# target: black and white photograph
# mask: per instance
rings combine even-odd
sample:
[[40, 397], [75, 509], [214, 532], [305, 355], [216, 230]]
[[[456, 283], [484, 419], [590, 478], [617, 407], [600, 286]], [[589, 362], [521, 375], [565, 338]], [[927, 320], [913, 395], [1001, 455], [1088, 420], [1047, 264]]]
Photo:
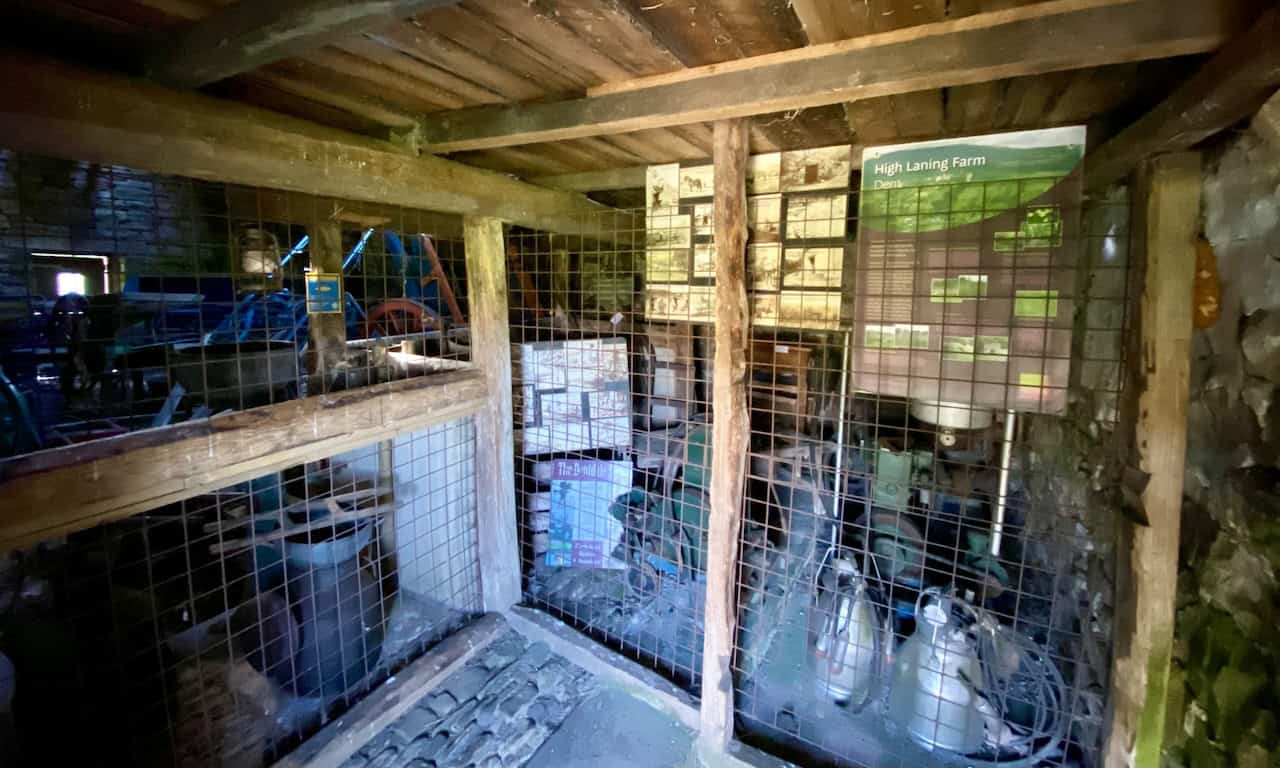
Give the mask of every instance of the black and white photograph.
[[668, 208], [678, 205], [680, 201], [679, 187], [680, 171], [679, 162], [662, 165], [649, 165], [646, 170], [646, 198], [645, 208], [651, 210]]
[[714, 189], [713, 178], [713, 165], [703, 165], [691, 167], [681, 167], [679, 175], [679, 191], [680, 199], [685, 201], [698, 198], [710, 198], [713, 194]]
[[852, 150], [848, 144], [828, 147], [783, 152], [781, 157], [780, 192], [792, 192], [831, 189], [843, 189], [848, 186], [852, 167]]
[[779, 255], [781, 249], [778, 244], [754, 244], [748, 246], [747, 250], [749, 287], [756, 290], [765, 291], [778, 291], [781, 266]]
[[747, 209], [748, 239], [755, 242], [778, 242], [780, 238], [782, 197], [778, 195], [764, 195], [747, 198]]
[[782, 288], [803, 288], [836, 289], [841, 287], [844, 256], [844, 249], [832, 247], [796, 247], [785, 249], [782, 267]]
[[796, 195], [787, 197], [786, 230], [786, 239], [817, 239], [840, 238], [845, 237], [848, 196], [842, 192], [837, 194], [823, 195]]

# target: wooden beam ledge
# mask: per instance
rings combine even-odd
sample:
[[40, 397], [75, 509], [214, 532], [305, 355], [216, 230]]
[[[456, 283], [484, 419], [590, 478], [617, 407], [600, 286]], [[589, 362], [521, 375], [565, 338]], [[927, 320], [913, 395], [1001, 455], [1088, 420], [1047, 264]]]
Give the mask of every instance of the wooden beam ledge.
[[519, 182], [504, 175], [431, 156], [418, 156], [401, 146], [322, 126], [241, 103], [183, 91], [11, 50], [0, 52], [0, 71], [6, 72], [5, 96], [0, 102], [0, 147], [76, 161], [128, 166], [142, 171], [453, 214], [484, 214], [533, 228], [568, 234], [607, 236], [615, 230], [607, 208], [578, 195]]
[[486, 379], [478, 369], [461, 370], [302, 399], [40, 452], [0, 462], [0, 553], [202, 494], [297, 464], [325, 458], [343, 451], [466, 416], [488, 407]]

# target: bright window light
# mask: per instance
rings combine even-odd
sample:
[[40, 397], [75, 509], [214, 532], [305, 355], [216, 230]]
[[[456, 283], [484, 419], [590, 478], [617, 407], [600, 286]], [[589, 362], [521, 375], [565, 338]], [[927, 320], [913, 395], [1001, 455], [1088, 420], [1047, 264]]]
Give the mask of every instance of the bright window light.
[[61, 296], [71, 293], [75, 293], [83, 295], [86, 293], [86, 279], [84, 274], [79, 272], [59, 272], [56, 276], [56, 285], [57, 295]]

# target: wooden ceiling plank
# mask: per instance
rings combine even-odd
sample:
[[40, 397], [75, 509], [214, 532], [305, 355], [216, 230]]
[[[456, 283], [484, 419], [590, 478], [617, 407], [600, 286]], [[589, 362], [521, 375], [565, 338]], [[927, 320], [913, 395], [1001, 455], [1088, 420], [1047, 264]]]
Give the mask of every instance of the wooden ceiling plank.
[[608, 137], [591, 137], [575, 140], [573, 144], [594, 154], [602, 159], [602, 165], [606, 167], [629, 166], [646, 163], [645, 158], [613, 142], [609, 141]]
[[686, 125], [676, 126], [666, 129], [670, 133], [694, 146], [707, 157], [711, 156], [713, 141], [713, 130], [709, 124], [701, 123], [691, 123]]
[[636, 75], [593, 46], [590, 42], [579, 37], [559, 20], [554, 12], [540, 3], [532, 4], [507, 0], [468, 0], [468, 6], [486, 15], [497, 25], [541, 52], [559, 65], [574, 66], [587, 70], [597, 81], [622, 80]]
[[507, 100], [500, 94], [470, 80], [406, 54], [391, 46], [367, 37], [361, 37], [342, 41], [333, 47], [349, 54], [367, 59], [410, 79], [424, 84], [441, 92], [455, 95], [458, 99], [469, 105], [503, 103]]
[[665, 149], [642, 136], [634, 134], [614, 134], [607, 137], [610, 142], [623, 149], [644, 159], [645, 163], [657, 163], [670, 162], [672, 158]]
[[240, 2], [222, 9], [184, 29], [166, 33], [145, 53], [148, 74], [158, 81], [180, 87], [198, 87], [316, 49], [342, 38], [387, 25], [432, 7], [451, 3], [457, 0], [274, 0], [270, 2]]
[[796, 48], [806, 44], [806, 39], [800, 22], [790, 8], [789, 0], [713, 0], [713, 4], [722, 23], [737, 42], [745, 56], [754, 56]]
[[1086, 183], [1091, 190], [1101, 189], [1123, 178], [1141, 159], [1159, 153], [1185, 150], [1239, 121], [1261, 105], [1280, 85], [1280, 9], [1274, 6], [1254, 22], [1250, 28], [1232, 40], [1162, 102], [1085, 158]]
[[687, 66], [698, 66], [740, 59], [747, 54], [726, 26], [710, 0], [681, 0], [677, 2], [652, 2], [648, 0], [622, 0], [637, 21], [648, 28], [659, 42]]
[[846, 0], [791, 0], [791, 6], [803, 28], [809, 44], [822, 44], [855, 37], [869, 33], [871, 28], [867, 5], [851, 3]]
[[[709, 155], [705, 150], [674, 131], [663, 129], [650, 129], [633, 132], [626, 135], [655, 147], [660, 157], [669, 158], [668, 162], [678, 160], [709, 159]], [[615, 140], [621, 137], [613, 136]]]
[[1139, 64], [1134, 63], [1100, 68], [1079, 72], [1051, 109], [1046, 112], [1043, 120], [1052, 124], [1062, 124], [1087, 121], [1094, 116], [1106, 112], [1121, 97], [1130, 92], [1137, 79]]
[[251, 73], [226, 80], [214, 87], [214, 95], [243, 102], [313, 122], [356, 133], [370, 135], [385, 132], [387, 125], [364, 115], [313, 100], [303, 95], [279, 87], [256, 73]]
[[5, 99], [0, 100], [0, 145], [18, 151], [109, 165], [124, 165], [143, 171], [451, 213], [489, 215], [527, 226], [571, 233], [594, 227], [590, 214], [607, 210], [579, 196], [521, 183], [496, 174], [435, 157], [420, 157], [389, 142], [373, 140], [237, 103], [9, 51], [0, 51], [0, 69], [8, 74]]
[[604, 52], [632, 75], [652, 75], [681, 68], [685, 65], [655, 37], [651, 29], [639, 21], [628, 7], [618, 0], [536, 0], [534, 6], [541, 15], [552, 15], [576, 35], [589, 43], [594, 50]]
[[427, 29], [437, 30], [440, 34], [469, 49], [488, 61], [499, 62], [510, 71], [544, 86], [548, 92], [564, 92], [579, 91], [599, 81], [577, 66], [561, 66], [540, 51], [525, 43], [523, 39], [497, 27], [492, 20], [464, 5], [439, 8], [416, 17], [416, 21]]
[[1171, 15], [1159, 0], [1053, 0], [1026, 7], [938, 23], [637, 80], [617, 93], [562, 102], [474, 109], [429, 116], [423, 122], [424, 143], [434, 151], [453, 151], [576, 138], [813, 107], [843, 101], [987, 81], [1002, 78], [1215, 50], [1229, 35], [1236, 21], [1228, 4], [1196, 4]]
[[330, 85], [321, 85], [311, 78], [301, 78], [288, 73], [275, 71], [274, 66], [255, 71], [251, 77], [275, 88], [315, 102], [371, 120], [388, 128], [406, 130], [413, 129], [418, 123], [418, 117], [379, 100], [365, 96], [354, 95], [344, 88], [336, 89]]
[[989, 81], [991, 82], [967, 84], [948, 89], [943, 120], [943, 127], [946, 135], [959, 135], [979, 133], [990, 130], [995, 112], [1003, 93], [1003, 81]]
[[402, 74], [361, 56], [331, 46], [271, 65], [275, 69], [290, 69], [300, 77], [305, 77], [307, 71], [314, 72], [317, 82], [326, 85], [330, 84], [327, 73], [335, 73], [349, 78], [351, 82], [358, 83], [363, 93], [380, 98], [392, 104], [401, 104], [412, 111], [432, 111], [444, 109], [459, 109], [468, 105], [466, 100], [454, 93]]
[[749, 129], [749, 138], [750, 150], [752, 154], [760, 154], [770, 152], [778, 151], [782, 148], [767, 131], [763, 130], [753, 122]]
[[409, 21], [368, 34], [371, 38], [416, 59], [424, 61], [451, 73], [466, 73], [467, 78], [509, 100], [520, 101], [535, 99], [547, 94], [548, 90], [527, 77], [514, 73], [444, 36], [427, 32], [414, 21]]
[[1010, 128], [1033, 128], [1053, 106], [1065, 91], [1074, 76], [1074, 72], [1055, 72], [1032, 78], [1025, 78], [1032, 83], [1024, 92], [1020, 101], [1013, 113]]

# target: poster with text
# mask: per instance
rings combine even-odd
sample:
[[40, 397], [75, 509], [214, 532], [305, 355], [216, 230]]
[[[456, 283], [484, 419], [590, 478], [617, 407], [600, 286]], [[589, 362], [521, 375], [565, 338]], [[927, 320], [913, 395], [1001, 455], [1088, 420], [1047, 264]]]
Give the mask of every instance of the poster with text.
[[616, 498], [628, 492], [632, 479], [631, 463], [626, 461], [556, 459], [552, 463], [551, 492], [551, 514], [546, 565], [554, 567], [625, 569], [625, 561], [613, 556], [623, 532], [623, 524], [609, 513], [610, 506]]
[[[1070, 364], [1074, 285], [1081, 240], [1082, 161], [1085, 147], [1085, 127], [1070, 127], [869, 148], [863, 151], [855, 303], [855, 386], [867, 391], [922, 400], [953, 402], [988, 408], [1057, 413], [1065, 408]], [[799, 263], [788, 253], [785, 275], [795, 263], [807, 288], [826, 264], [807, 252]]]

